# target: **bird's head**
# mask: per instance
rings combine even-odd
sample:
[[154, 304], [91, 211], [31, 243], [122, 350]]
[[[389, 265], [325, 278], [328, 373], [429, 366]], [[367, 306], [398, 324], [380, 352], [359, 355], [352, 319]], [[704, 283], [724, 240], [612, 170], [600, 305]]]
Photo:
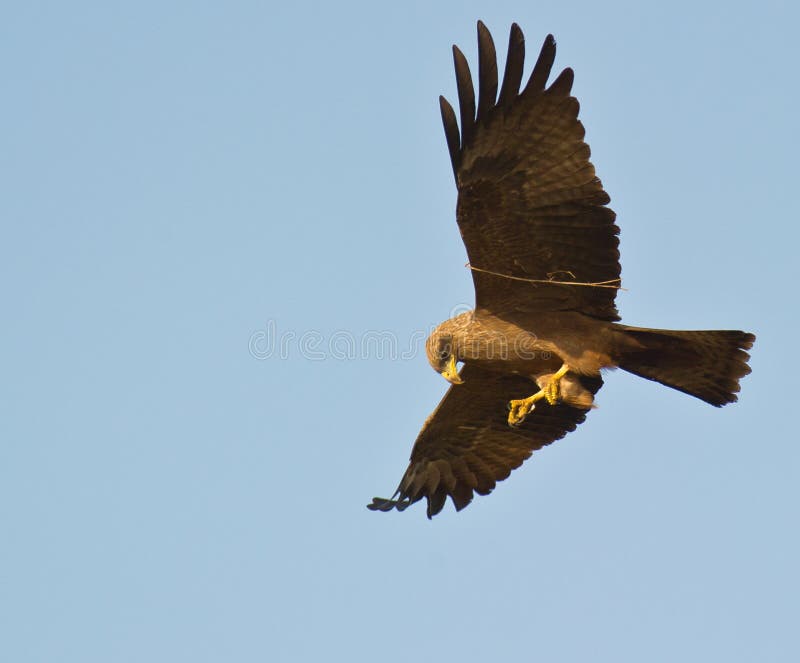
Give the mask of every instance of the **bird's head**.
[[453, 384], [461, 384], [463, 381], [458, 373], [456, 351], [454, 341], [452, 334], [446, 331], [442, 330], [440, 325], [429, 337], [426, 343], [426, 352], [427, 358], [432, 368], [439, 373], [449, 382]]

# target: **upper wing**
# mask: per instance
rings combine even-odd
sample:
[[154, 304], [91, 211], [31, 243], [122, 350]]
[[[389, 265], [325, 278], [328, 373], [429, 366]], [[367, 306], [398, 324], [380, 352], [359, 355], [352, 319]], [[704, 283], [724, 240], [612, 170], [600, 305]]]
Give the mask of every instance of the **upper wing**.
[[[519, 427], [513, 428], [507, 424], [507, 404], [512, 399], [526, 397], [538, 389], [533, 381], [523, 376], [498, 374], [473, 366], [466, 366], [460, 371], [465, 383], [450, 387], [440, 404], [425, 423], [414, 445], [409, 465], [392, 499], [374, 498], [368, 509], [386, 511], [396, 508], [401, 510], [426, 497], [428, 518], [440, 513], [449, 495], [458, 511], [472, 502], [473, 492], [483, 495], [490, 493], [498, 482], [504, 479], [536, 450], [564, 436], [585, 420], [586, 412], [563, 404], [554, 405], [539, 404]], [[584, 386], [595, 394], [603, 384], [600, 378], [580, 377]]]
[[[457, 219], [473, 272], [477, 307], [499, 314], [509, 311], [575, 310], [606, 320], [619, 320], [614, 302], [620, 274], [617, 228], [613, 211], [605, 206], [610, 200], [589, 161], [590, 148], [583, 140], [585, 129], [577, 117], [580, 103], [570, 95], [574, 72], [566, 68], [549, 87], [545, 88], [557, 49], [553, 36], [548, 34], [526, 87], [519, 93], [524, 61], [524, 37], [518, 25], [512, 25], [503, 85], [497, 100], [498, 76], [494, 44], [487, 28], [479, 21], [479, 92], [477, 112], [471, 74], [465, 56], [453, 46], [460, 110], [461, 132], [451, 105], [440, 96], [441, 112], [458, 190]], [[534, 283], [530, 281], [573, 281], [577, 283], [604, 283], [607, 287]]]

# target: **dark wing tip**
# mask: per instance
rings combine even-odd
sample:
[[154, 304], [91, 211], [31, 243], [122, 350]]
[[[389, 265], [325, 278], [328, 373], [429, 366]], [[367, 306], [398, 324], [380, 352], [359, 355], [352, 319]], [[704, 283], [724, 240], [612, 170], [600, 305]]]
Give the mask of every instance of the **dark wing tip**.
[[372, 502], [366, 505], [369, 510], [374, 511], [381, 511], [385, 512], [390, 510], [394, 508], [394, 504], [392, 501], [385, 498], [374, 497]]
[[450, 493], [451, 499], [455, 507], [456, 511], [460, 511], [468, 506], [472, 501], [474, 497], [473, 488], [464, 482], [458, 482]]
[[525, 53], [525, 42], [523, 32], [515, 22], [511, 27], [509, 38], [509, 42], [505, 68], [502, 86], [498, 103], [499, 106], [504, 106], [508, 104], [518, 95], [523, 73]]
[[440, 513], [444, 507], [448, 496], [448, 493], [443, 489], [438, 489], [433, 494], [427, 495], [427, 515], [428, 519], [432, 519], [436, 515]]
[[370, 511], [376, 511], [387, 512], [396, 509], [401, 512], [413, 503], [413, 501], [407, 498], [393, 499], [374, 497], [372, 502], [366, 506]]
[[530, 77], [524, 92], [542, 92], [544, 89], [551, 71], [556, 55], [556, 43], [552, 34], [548, 34], [544, 41]]
[[449, 153], [453, 170], [455, 175], [457, 174], [460, 161], [460, 136], [455, 112], [452, 106], [444, 97], [440, 95], [439, 100], [441, 114]]
[[482, 21], [478, 21], [477, 31], [479, 51], [479, 95], [477, 115], [477, 121], [482, 120], [494, 106], [496, 100], [498, 83], [498, 76], [496, 52], [491, 34]]
[[525, 39], [524, 34], [520, 26], [515, 21], [511, 26], [509, 34], [509, 46], [521, 44], [524, 50], [524, 45]]
[[[452, 45], [459, 104], [459, 122], [449, 103], [440, 96], [440, 105], [454, 173], [458, 171], [460, 150], [470, 142], [478, 122], [485, 118], [496, 105], [502, 106], [508, 104], [518, 95], [523, 73], [525, 53], [525, 40], [523, 32], [517, 23], [512, 23], [509, 38], [508, 53], [500, 93], [498, 98], [498, 72], [495, 46], [490, 32], [482, 20], [477, 20], [477, 27], [479, 52], [478, 97], [476, 108], [476, 96], [468, 61], [457, 45]], [[544, 90], [555, 59], [556, 43], [552, 34], [548, 34], [544, 41], [536, 63], [523, 93], [531, 91], [540, 93]], [[556, 93], [569, 88], [563, 73], [552, 87]]]
[[548, 89], [549, 93], [567, 96], [570, 94], [572, 86], [574, 82], [574, 72], [572, 68], [566, 67], [559, 75]]
[[475, 96], [470, 69], [466, 58], [460, 49], [455, 45], [453, 45], [453, 54], [460, 111], [462, 144], [466, 143], [472, 135], [475, 124], [475, 115], [476, 111], [475, 102]]

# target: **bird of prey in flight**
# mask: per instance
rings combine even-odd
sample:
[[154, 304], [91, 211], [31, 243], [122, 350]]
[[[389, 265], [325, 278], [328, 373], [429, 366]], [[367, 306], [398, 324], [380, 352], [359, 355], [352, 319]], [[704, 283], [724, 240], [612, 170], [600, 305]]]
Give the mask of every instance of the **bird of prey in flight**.
[[475, 493], [486, 495], [535, 451], [565, 436], [583, 422], [602, 384], [601, 370], [616, 367], [686, 393], [718, 407], [736, 401], [740, 378], [750, 372], [747, 362], [755, 336], [738, 330], [676, 331], [633, 327], [621, 324], [614, 298], [620, 283], [618, 232], [609, 198], [595, 172], [578, 115], [579, 103], [571, 94], [573, 71], [567, 67], [548, 85], [556, 51], [553, 35], [547, 36], [526, 85], [522, 86], [525, 45], [522, 30], [515, 24], [511, 27], [506, 65], [500, 90], [495, 47], [488, 29], [478, 21], [479, 60], [477, 101], [468, 63], [459, 48], [453, 47], [460, 112], [458, 120], [450, 103], [440, 96], [441, 114], [458, 192], [457, 221], [468, 255], [475, 289], [475, 308], [438, 325], [425, 343], [428, 361], [452, 386], [424, 425], [412, 449], [410, 463], [392, 499], [375, 498], [368, 508], [380, 511], [403, 510], [425, 497], [429, 519], [441, 511], [449, 495], [457, 511], [469, 505]]

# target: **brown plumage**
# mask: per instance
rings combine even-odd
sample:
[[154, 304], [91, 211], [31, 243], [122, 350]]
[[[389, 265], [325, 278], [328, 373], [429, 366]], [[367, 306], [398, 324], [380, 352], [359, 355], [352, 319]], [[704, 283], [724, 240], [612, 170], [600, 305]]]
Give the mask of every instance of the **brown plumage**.
[[[397, 490], [396, 499], [375, 498], [369, 507], [374, 510], [404, 509], [425, 496], [428, 500], [428, 516], [432, 517], [442, 509], [449, 495], [459, 511], [470, 503], [474, 492], [485, 496], [535, 451], [563, 437], [586, 419], [586, 411], [563, 404], [538, 408], [516, 429], [506, 423], [508, 401], [531, 388], [531, 381], [526, 377], [486, 370], [479, 366], [466, 365], [461, 372], [465, 384], [451, 387], [435, 411], [425, 422], [414, 446], [411, 462]], [[602, 379], [584, 377], [585, 388], [594, 393], [602, 386]]]
[[[430, 365], [454, 384], [422, 428], [412, 451], [410, 464], [393, 498], [374, 498], [370, 510], [400, 510], [426, 497], [429, 518], [441, 511], [449, 495], [458, 511], [471, 502], [474, 493], [486, 494], [536, 450], [564, 436], [584, 420], [602, 383], [600, 369], [618, 367], [719, 406], [735, 401], [740, 378], [750, 372], [747, 352], [756, 337], [741, 331], [675, 331], [638, 328], [622, 325], [614, 302], [620, 275], [617, 228], [614, 212], [606, 206], [610, 200], [595, 172], [578, 115], [578, 102], [570, 93], [574, 72], [567, 68], [547, 87], [555, 55], [555, 40], [547, 36], [527, 84], [521, 92], [525, 41], [519, 26], [512, 25], [504, 77], [498, 99], [498, 76], [494, 44], [487, 28], [479, 21], [479, 86], [477, 104], [468, 63], [458, 47], [453, 47], [460, 111], [460, 127], [452, 106], [440, 96], [441, 113], [458, 191], [457, 220], [469, 257], [476, 294], [476, 309], [442, 323], [430, 336], [425, 347]], [[532, 409], [517, 411], [528, 399]], [[456, 362], [465, 363], [457, 374]], [[533, 399], [522, 398], [540, 390]]]

